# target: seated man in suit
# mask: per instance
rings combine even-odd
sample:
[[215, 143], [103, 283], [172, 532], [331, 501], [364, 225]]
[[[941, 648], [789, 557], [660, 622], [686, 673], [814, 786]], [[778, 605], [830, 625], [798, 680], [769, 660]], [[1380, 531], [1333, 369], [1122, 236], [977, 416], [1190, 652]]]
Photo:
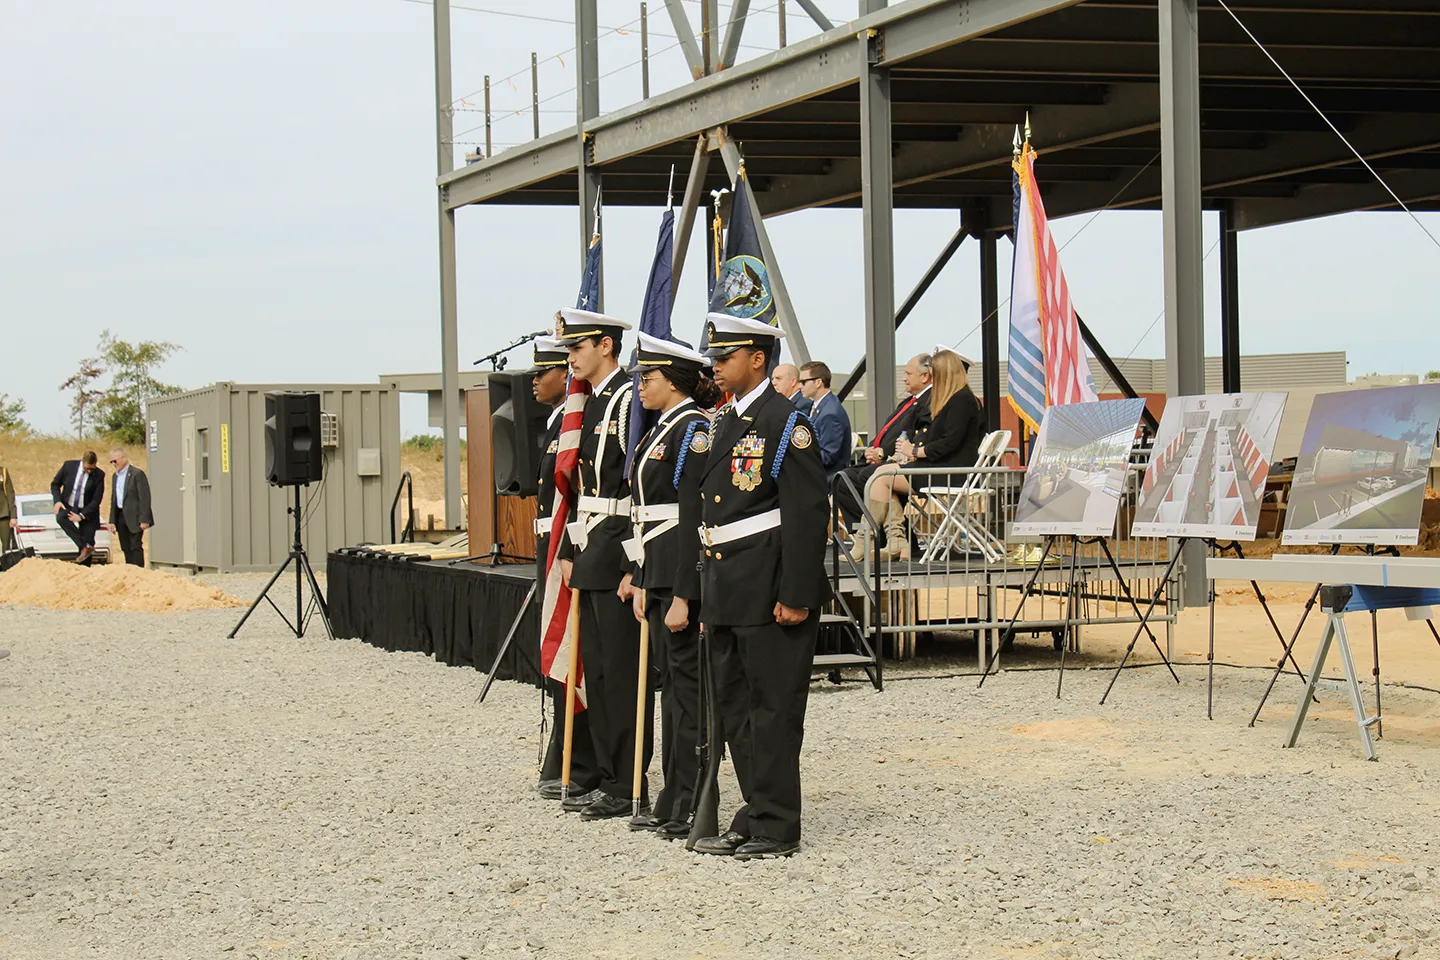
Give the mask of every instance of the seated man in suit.
[[848, 415], [840, 401], [830, 390], [832, 375], [828, 366], [819, 360], [802, 365], [799, 384], [809, 406], [799, 408], [808, 415], [814, 427], [828, 481], [849, 465], [852, 442], [851, 426]]
[[124, 448], [111, 449], [110, 463], [115, 469], [112, 491], [109, 530], [117, 535], [126, 564], [145, 566], [143, 542], [144, 531], [150, 528], [154, 522], [148, 478], [143, 470], [130, 462]]
[[97, 467], [98, 457], [94, 451], [87, 451], [80, 460], [66, 460], [52, 480], [51, 491], [59, 524], [76, 545], [79, 552], [76, 559], [76, 563], [87, 564], [94, 551], [95, 534], [101, 525], [100, 508], [104, 493], [104, 473]]
[[800, 373], [797, 367], [791, 364], [778, 364], [770, 376], [772, 387], [782, 396], [789, 400], [796, 408], [808, 413], [812, 403], [804, 395], [799, 382]]

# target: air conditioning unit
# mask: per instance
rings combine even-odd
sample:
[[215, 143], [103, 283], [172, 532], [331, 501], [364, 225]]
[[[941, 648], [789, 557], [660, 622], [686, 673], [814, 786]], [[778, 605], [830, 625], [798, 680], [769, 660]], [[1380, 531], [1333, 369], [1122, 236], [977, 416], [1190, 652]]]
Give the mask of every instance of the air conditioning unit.
[[334, 448], [338, 447], [339, 434], [338, 415], [334, 413], [322, 412], [320, 422], [321, 448]]

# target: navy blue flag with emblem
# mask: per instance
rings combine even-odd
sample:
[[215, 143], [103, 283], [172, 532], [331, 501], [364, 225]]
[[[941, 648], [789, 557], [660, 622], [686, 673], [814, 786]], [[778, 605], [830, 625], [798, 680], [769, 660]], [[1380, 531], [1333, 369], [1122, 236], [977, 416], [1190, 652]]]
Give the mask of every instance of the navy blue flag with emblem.
[[755, 221], [742, 171], [733, 185], [730, 225], [726, 234], [720, 270], [712, 291], [709, 311], [762, 321], [776, 327], [778, 323], [767, 266], [763, 258]]
[[[671, 315], [672, 269], [674, 234], [674, 211], [667, 208], [662, 215], [659, 234], [644, 297], [638, 330], [658, 339], [672, 340]], [[638, 446], [658, 416], [657, 412], [644, 410], [639, 400], [641, 374], [637, 371], [632, 378], [633, 388], [625, 470], [628, 474]], [[631, 355], [632, 364], [638, 355], [638, 339]]]
[[601, 241], [598, 232], [593, 237], [587, 252], [580, 288], [574, 308], [596, 312], [600, 311]]

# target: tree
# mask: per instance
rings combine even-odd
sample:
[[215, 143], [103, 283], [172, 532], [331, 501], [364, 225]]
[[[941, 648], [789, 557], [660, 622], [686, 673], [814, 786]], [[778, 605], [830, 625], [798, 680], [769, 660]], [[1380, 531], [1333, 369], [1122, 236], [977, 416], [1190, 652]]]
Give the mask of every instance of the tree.
[[83, 438], [87, 435], [87, 423], [93, 428], [93, 408], [105, 393], [92, 385], [104, 372], [96, 358], [81, 359], [77, 372], [60, 385], [61, 391], [72, 390], [76, 393], [71, 403], [71, 418], [78, 435]]
[[153, 371], [180, 348], [177, 344], [160, 341], [140, 341], [133, 344], [116, 338], [106, 329], [101, 336], [99, 344], [100, 358], [112, 374], [110, 388], [98, 402], [96, 412], [96, 425], [103, 434], [120, 443], [131, 445], [143, 444], [146, 440], [143, 405], [148, 399], [180, 392], [183, 388], [163, 383], [156, 379]]
[[31, 425], [24, 419], [23, 415], [26, 409], [26, 405], [23, 399], [10, 400], [6, 394], [0, 392], [0, 432], [7, 432], [21, 434], [28, 434], [32, 429]]
[[1426, 379], [1430, 381], [1440, 381], [1440, 370], [1431, 370], [1426, 375]]

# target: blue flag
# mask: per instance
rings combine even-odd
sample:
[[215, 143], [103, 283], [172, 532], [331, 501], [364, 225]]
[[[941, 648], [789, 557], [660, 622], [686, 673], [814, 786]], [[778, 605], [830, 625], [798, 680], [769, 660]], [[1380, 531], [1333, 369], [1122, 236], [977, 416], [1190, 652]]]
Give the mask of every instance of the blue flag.
[[719, 275], [714, 284], [708, 311], [757, 320], [779, 326], [767, 266], [764, 260], [743, 171], [733, 184], [731, 213]]
[[[672, 272], [674, 233], [674, 214], [670, 208], [663, 212], [657, 244], [648, 280], [638, 330], [658, 339], [673, 340], [671, 328]], [[640, 373], [636, 372], [632, 380], [633, 389], [626, 463], [627, 476], [637, 448], [658, 416], [656, 412], [644, 410], [639, 401]], [[631, 354], [632, 364], [638, 353], [638, 340]]]
[[577, 297], [576, 308], [599, 313], [600, 307], [601, 242], [598, 232], [593, 238], [587, 251], [580, 289]]

